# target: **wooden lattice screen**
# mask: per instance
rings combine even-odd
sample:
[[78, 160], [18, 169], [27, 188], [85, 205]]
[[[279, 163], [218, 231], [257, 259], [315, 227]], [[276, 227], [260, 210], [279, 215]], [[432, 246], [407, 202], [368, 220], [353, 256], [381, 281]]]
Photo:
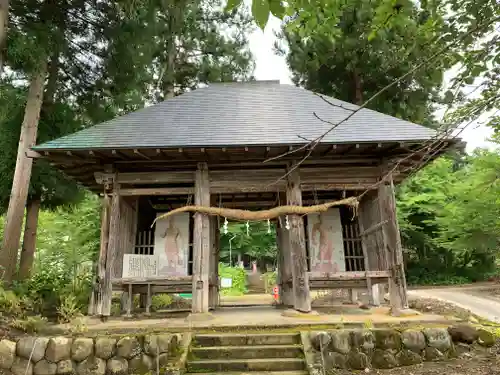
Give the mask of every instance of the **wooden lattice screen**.
[[140, 231], [137, 233], [136, 242], [134, 249], [134, 254], [147, 255], [154, 255], [154, 230], [147, 230], [145, 231]]
[[345, 257], [346, 271], [364, 271], [365, 269], [361, 238], [360, 236], [358, 223], [356, 219], [348, 222], [343, 223], [342, 227], [343, 233], [343, 238]]

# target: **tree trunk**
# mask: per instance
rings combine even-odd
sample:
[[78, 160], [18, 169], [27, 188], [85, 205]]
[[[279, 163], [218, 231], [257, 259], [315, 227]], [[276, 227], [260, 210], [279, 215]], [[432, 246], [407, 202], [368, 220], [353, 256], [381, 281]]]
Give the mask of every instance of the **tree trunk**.
[[43, 92], [47, 68], [47, 62], [43, 60], [44, 62], [37, 73], [34, 74], [30, 84], [24, 117], [21, 129], [16, 165], [5, 224], [4, 235], [0, 257], [0, 263], [3, 273], [2, 277], [8, 284], [12, 281], [17, 265], [17, 259], [23, 219], [29, 186], [33, 160], [27, 157], [26, 153], [36, 142], [37, 131], [41, 107], [43, 99]]
[[175, 1], [165, 10], [168, 14], [169, 18], [168, 23], [168, 43], [166, 47], [166, 58], [163, 77], [162, 88], [164, 100], [170, 99], [175, 96], [174, 87], [175, 89], [175, 62], [177, 55], [177, 44], [176, 46], [177, 36], [181, 34], [182, 27], [184, 23], [184, 11], [186, 4], [186, 0], [181, 0], [179, 1]]
[[362, 85], [361, 78], [357, 69], [355, 68], [353, 72], [354, 93], [354, 103], [358, 105], [362, 105], [363, 104], [363, 100]]
[[21, 254], [19, 270], [18, 276], [18, 280], [24, 280], [30, 277], [36, 248], [36, 240], [38, 220], [41, 202], [39, 198], [35, 198], [28, 201], [27, 207], [25, 228], [24, 232], [23, 243]]
[[56, 48], [50, 57], [50, 61], [48, 67], [48, 75], [45, 93], [44, 94], [44, 99], [43, 103], [44, 107], [43, 109], [50, 106], [54, 103], [55, 99], [55, 95], [57, 91], [58, 86], [59, 70], [59, 52]]
[[9, 5], [9, 0], [0, 0], [0, 74], [3, 73], [5, 57], [5, 52], [6, 48], [8, 23]]

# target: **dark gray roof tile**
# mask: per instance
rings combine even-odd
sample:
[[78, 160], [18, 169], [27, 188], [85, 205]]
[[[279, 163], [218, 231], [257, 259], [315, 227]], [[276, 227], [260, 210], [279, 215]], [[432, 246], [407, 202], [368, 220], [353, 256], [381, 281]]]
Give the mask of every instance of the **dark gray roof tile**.
[[[316, 119], [312, 112], [334, 124], [349, 115], [349, 110], [330, 105], [310, 91], [289, 85], [282, 85], [276, 82], [258, 82], [213, 84], [160, 103], [43, 144], [34, 148], [39, 150], [60, 149], [116, 148], [157, 148], [198, 146], [202, 147], [248, 145], [294, 144], [305, 143], [299, 136], [312, 140], [327, 130], [331, 126]], [[362, 109], [346, 122], [341, 125], [324, 138], [323, 142], [338, 143], [401, 141], [419, 141], [428, 139], [434, 136], [436, 132], [428, 128], [368, 109]], [[333, 103], [352, 110], [357, 106], [331, 98], [326, 98]]]

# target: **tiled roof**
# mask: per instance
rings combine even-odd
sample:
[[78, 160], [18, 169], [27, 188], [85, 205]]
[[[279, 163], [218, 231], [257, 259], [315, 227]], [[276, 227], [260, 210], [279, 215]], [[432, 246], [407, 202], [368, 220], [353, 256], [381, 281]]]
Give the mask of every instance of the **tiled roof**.
[[[65, 149], [114, 148], [206, 147], [248, 145], [303, 144], [305, 139], [314, 139], [331, 126], [314, 117], [313, 111], [320, 117], [333, 123], [338, 122], [350, 114], [350, 110], [358, 107], [349, 103], [325, 97], [338, 106], [331, 106], [311, 91], [273, 81], [256, 81], [258, 82], [212, 84], [163, 102], [91, 127], [70, 135], [36, 146], [35, 150]], [[435, 132], [428, 128], [368, 109], [362, 109], [324, 138], [323, 142], [334, 143], [388, 142], [395, 141], [422, 141], [434, 136]]]

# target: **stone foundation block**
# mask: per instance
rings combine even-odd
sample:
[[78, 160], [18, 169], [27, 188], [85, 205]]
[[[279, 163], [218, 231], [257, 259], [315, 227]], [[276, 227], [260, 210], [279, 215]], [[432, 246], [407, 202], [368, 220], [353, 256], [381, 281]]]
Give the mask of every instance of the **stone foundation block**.
[[117, 343], [117, 355], [123, 358], [130, 359], [138, 355], [142, 352], [141, 346], [138, 339], [135, 337], [127, 337], [120, 338]]
[[35, 363], [41, 360], [45, 357], [45, 354], [49, 339], [45, 337], [23, 337], [18, 340], [16, 350], [17, 355], [21, 357], [29, 360], [31, 355], [31, 361]]
[[372, 363], [373, 367], [383, 369], [389, 369], [394, 368], [398, 366], [398, 363], [391, 349], [387, 350], [376, 349], [373, 356], [372, 361]]
[[390, 329], [377, 329], [373, 330], [375, 338], [376, 346], [377, 349], [386, 350], [391, 350], [398, 351], [401, 347], [402, 342], [400, 333], [398, 331]]
[[152, 357], [151, 357], [147, 355], [143, 354], [136, 357], [135, 357], [129, 361], [129, 371], [135, 374], [141, 375], [149, 373], [154, 367], [155, 369], [155, 362]]
[[106, 368], [107, 368], [107, 373], [110, 375], [126, 375], [128, 372], [128, 366], [129, 368], [128, 362], [125, 358], [115, 357], [108, 360]]
[[56, 375], [57, 373], [57, 364], [49, 361], [45, 359], [41, 360], [35, 364], [33, 371], [34, 375]]
[[106, 371], [106, 361], [100, 358], [94, 357], [89, 357], [77, 365], [77, 375], [105, 375]]
[[73, 361], [71, 360], [61, 360], [57, 365], [57, 374], [60, 375], [71, 375], [76, 374], [76, 367]]
[[102, 337], [98, 337], [95, 342], [95, 353], [96, 357], [106, 360], [112, 357], [116, 354], [116, 342], [117, 340], [113, 338]]
[[94, 343], [93, 339], [89, 338], [76, 338], [73, 342], [71, 349], [71, 358], [76, 361], [80, 362], [92, 355], [94, 350]]
[[14, 362], [16, 351], [16, 343], [9, 340], [4, 339], [0, 341], [0, 369], [9, 370], [12, 366]]
[[396, 360], [400, 366], [408, 366], [422, 363], [423, 359], [421, 355], [417, 353], [414, 350], [404, 349], [396, 355]]
[[335, 352], [346, 354], [350, 352], [350, 332], [345, 330], [338, 330], [330, 332], [330, 343], [328, 347], [329, 350]]
[[438, 349], [441, 352], [445, 352], [450, 349], [451, 345], [451, 338], [449, 334], [447, 329], [441, 328], [431, 328], [429, 329], [424, 329], [423, 332], [426, 338], [427, 344], [429, 347]]
[[421, 331], [417, 331], [407, 330], [402, 333], [401, 337], [403, 346], [407, 349], [412, 351], [416, 353], [420, 353], [426, 346], [426, 340], [424, 335]]
[[11, 368], [11, 371], [13, 375], [32, 375], [33, 373], [33, 364], [28, 360], [24, 358], [20, 357], [16, 357]]
[[71, 355], [71, 351], [72, 341], [70, 338], [64, 337], [56, 337], [49, 339], [47, 347], [45, 354], [45, 358], [49, 361], [55, 363], [65, 359], [70, 359]]

